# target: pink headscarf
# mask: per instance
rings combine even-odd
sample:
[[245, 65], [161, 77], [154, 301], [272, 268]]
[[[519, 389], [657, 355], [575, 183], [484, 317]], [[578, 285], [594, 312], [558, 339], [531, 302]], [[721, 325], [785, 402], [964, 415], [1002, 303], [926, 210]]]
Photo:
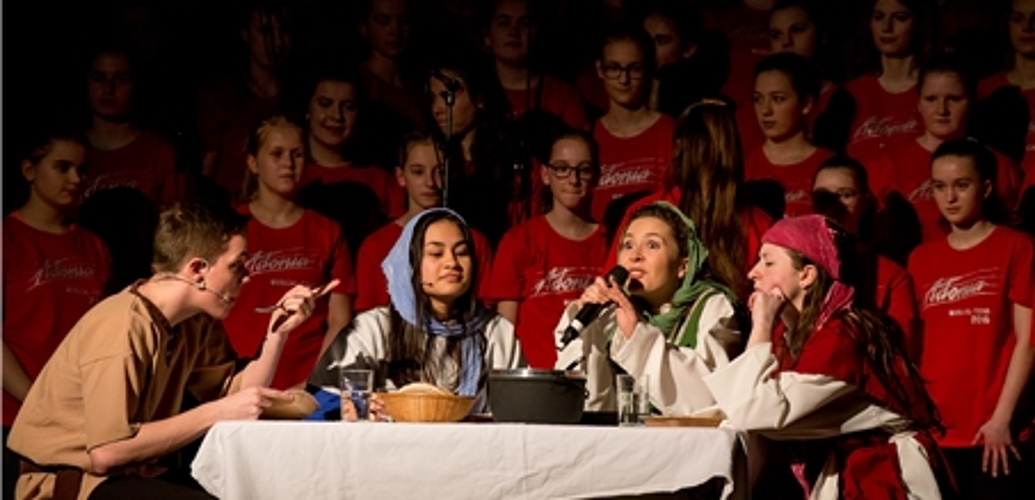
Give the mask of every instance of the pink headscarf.
[[854, 296], [854, 288], [842, 282], [840, 274], [841, 265], [834, 237], [834, 230], [829, 226], [826, 217], [819, 215], [807, 215], [778, 220], [763, 236], [762, 242], [782, 247], [800, 253], [828, 273], [835, 281], [825, 297], [814, 328], [819, 329], [835, 314], [850, 307]]

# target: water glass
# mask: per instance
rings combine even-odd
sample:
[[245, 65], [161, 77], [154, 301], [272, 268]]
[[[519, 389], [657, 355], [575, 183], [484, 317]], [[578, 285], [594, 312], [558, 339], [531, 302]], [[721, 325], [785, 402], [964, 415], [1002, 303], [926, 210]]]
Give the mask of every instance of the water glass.
[[341, 419], [346, 422], [363, 421], [369, 420], [370, 400], [374, 383], [373, 371], [369, 369], [342, 369], [341, 374]]
[[650, 413], [650, 406], [648, 384], [649, 376], [645, 374], [636, 377], [626, 374], [618, 374], [616, 378], [616, 388], [619, 426], [640, 426], [645, 424], [644, 420]]

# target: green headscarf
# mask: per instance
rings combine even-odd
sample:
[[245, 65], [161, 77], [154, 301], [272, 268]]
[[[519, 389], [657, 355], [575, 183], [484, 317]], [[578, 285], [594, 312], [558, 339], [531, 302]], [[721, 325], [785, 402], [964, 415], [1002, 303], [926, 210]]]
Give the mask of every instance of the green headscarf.
[[[683, 221], [687, 228], [687, 266], [685, 275], [670, 303], [672, 307], [663, 312], [655, 315], [646, 310], [641, 313], [645, 320], [662, 331], [670, 342], [683, 347], [695, 347], [698, 333], [696, 322], [687, 322], [682, 332], [675, 332], [676, 326], [682, 322], [688, 311], [703, 294], [722, 293], [733, 301], [735, 297], [727, 287], [714, 281], [703, 279], [699, 276], [705, 265], [709, 252], [698, 236], [694, 222], [685, 215], [676, 207], [664, 200], [652, 204], [674, 213]], [[627, 225], [619, 234], [623, 234], [628, 229]]]

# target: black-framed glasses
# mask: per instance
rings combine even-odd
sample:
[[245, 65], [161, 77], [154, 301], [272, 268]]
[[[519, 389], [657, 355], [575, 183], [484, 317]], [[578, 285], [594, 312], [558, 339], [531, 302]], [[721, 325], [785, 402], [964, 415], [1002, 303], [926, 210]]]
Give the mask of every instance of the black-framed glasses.
[[642, 79], [646, 73], [646, 67], [639, 63], [634, 63], [627, 66], [623, 66], [613, 63], [603, 64], [601, 68], [603, 74], [606, 79], [615, 80], [621, 79], [623, 74], [627, 74], [629, 78], [635, 80]]
[[567, 178], [575, 171], [580, 179], [587, 180], [592, 179], [595, 175], [597, 170], [592, 164], [588, 163], [581, 163], [575, 166], [568, 165], [563, 163], [545, 165], [554, 177], [560, 179]]

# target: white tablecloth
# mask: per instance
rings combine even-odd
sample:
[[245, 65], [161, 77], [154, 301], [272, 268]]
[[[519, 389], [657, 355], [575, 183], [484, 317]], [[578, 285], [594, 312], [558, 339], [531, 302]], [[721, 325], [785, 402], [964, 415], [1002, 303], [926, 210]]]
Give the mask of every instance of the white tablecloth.
[[675, 491], [701, 484], [713, 477], [725, 478], [724, 499], [733, 491], [734, 457], [741, 449], [737, 432], [729, 429], [673, 428], [635, 428], [498, 424], [428, 424], [312, 422], [259, 422], [220, 422], [209, 431], [192, 465], [192, 475], [212, 494], [226, 500], [247, 499], [369, 499], [419, 498], [436, 499], [532, 499], [601, 497]]

